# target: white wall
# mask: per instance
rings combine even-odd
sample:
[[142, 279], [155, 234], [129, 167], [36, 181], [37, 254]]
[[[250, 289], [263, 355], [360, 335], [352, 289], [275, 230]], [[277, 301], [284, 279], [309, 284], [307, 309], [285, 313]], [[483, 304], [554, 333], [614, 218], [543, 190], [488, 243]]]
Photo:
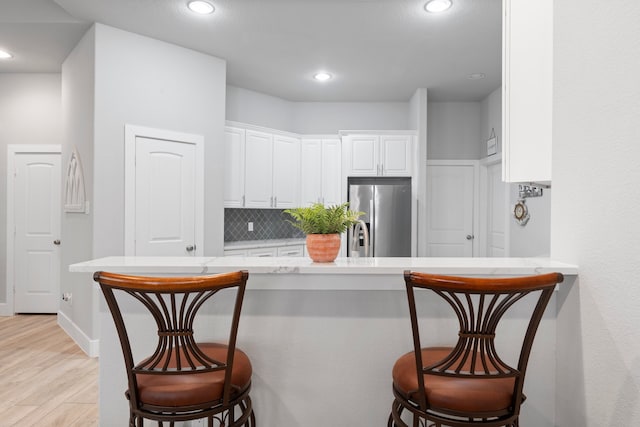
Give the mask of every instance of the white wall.
[[91, 206], [89, 215], [82, 213], [62, 213], [62, 236], [60, 276], [61, 280], [61, 292], [72, 292], [71, 303], [63, 301], [60, 306], [60, 321], [64, 328], [81, 346], [86, 352], [90, 354], [90, 342], [98, 337], [98, 326], [95, 320], [95, 307], [98, 297], [90, 274], [69, 273], [68, 268], [70, 264], [91, 259], [93, 254], [94, 186], [93, 176], [94, 166], [94, 90], [95, 76], [94, 72], [95, 34], [92, 26], [62, 64], [62, 91], [63, 121], [65, 136], [62, 146], [62, 156], [63, 174], [74, 147], [78, 150], [84, 174], [85, 197]]
[[485, 151], [482, 156], [479, 149], [481, 137], [481, 125], [480, 102], [430, 102], [428, 106], [428, 121], [427, 125], [428, 135], [428, 148], [427, 157], [431, 160], [476, 160], [484, 156]]
[[508, 192], [510, 203], [508, 204], [509, 210], [507, 213], [509, 226], [509, 230], [507, 236], [509, 239], [509, 256], [514, 257], [538, 257], [543, 256], [548, 257], [550, 253], [550, 230], [552, 189], [543, 189], [543, 197], [538, 197], [525, 199], [525, 203], [531, 218], [526, 225], [522, 226], [514, 219], [513, 212], [513, 208], [519, 199], [518, 195], [519, 191], [518, 184], [510, 184]]
[[246, 89], [227, 85], [226, 119], [286, 131], [303, 134], [334, 134], [341, 130], [405, 130], [410, 128], [410, 109], [409, 102], [294, 102]]
[[638, 426], [640, 418], [640, 226], [637, 213], [640, 206], [640, 85], [637, 80], [640, 75], [640, 3], [635, 0], [621, 0], [614, 3], [573, 0], [554, 1], [553, 189], [551, 255], [556, 259], [579, 264], [579, 276], [575, 282], [560, 286], [558, 297], [557, 372], [557, 405], [556, 425], [560, 427]]
[[291, 131], [295, 128], [293, 120], [293, 103], [283, 99], [258, 92], [238, 87], [226, 85], [226, 120], [241, 122], [286, 131]]
[[493, 129], [498, 141], [497, 153], [502, 153], [502, 91], [500, 87], [491, 93], [480, 102], [480, 132], [479, 136], [480, 150], [480, 158], [487, 156], [487, 150], [486, 142], [489, 138]]
[[124, 126], [129, 124], [203, 135], [205, 140], [205, 255], [221, 255], [223, 250], [223, 225], [224, 133], [226, 78], [226, 61], [173, 45], [96, 23], [95, 153], [94, 242], [94, 257], [124, 254]]
[[336, 133], [340, 130], [404, 130], [409, 129], [409, 120], [410, 113], [409, 102], [295, 102], [293, 106], [294, 132], [305, 134], [311, 134]]
[[[6, 264], [6, 234], [7, 144], [61, 144], [62, 140], [61, 78], [60, 74], [22, 74], [0, 73], [0, 252], [0, 306], [7, 301]], [[11, 313], [14, 307], [5, 307]]]

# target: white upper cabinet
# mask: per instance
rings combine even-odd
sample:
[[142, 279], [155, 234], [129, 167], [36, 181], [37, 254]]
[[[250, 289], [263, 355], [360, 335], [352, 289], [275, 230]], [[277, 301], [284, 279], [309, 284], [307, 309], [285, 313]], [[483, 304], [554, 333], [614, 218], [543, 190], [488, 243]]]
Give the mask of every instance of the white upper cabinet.
[[301, 205], [306, 206], [316, 203], [321, 202], [322, 192], [322, 161], [320, 160], [322, 155], [322, 139], [302, 139], [301, 144]]
[[244, 201], [245, 158], [245, 130], [240, 128], [230, 127], [225, 127], [225, 166], [226, 170], [224, 188], [224, 207], [244, 207]]
[[250, 208], [268, 208], [273, 207], [272, 181], [273, 167], [272, 158], [273, 146], [273, 138], [271, 134], [252, 130], [246, 130], [245, 137], [245, 207]]
[[298, 138], [251, 129], [227, 126], [225, 130], [225, 165], [226, 169], [225, 180], [225, 207], [262, 208], [286, 208], [295, 207], [299, 205], [300, 147], [300, 142]]
[[322, 139], [322, 202], [326, 205], [337, 205], [342, 203], [341, 190], [341, 183], [342, 179], [341, 168], [341, 163], [342, 151], [340, 139]]
[[273, 188], [272, 192], [273, 196], [272, 207], [283, 208], [290, 208], [295, 207], [299, 204], [300, 160], [300, 139], [284, 136], [274, 135], [273, 140]]
[[366, 135], [364, 136], [355, 135], [347, 137], [348, 161], [348, 176], [378, 176], [380, 171], [379, 162], [379, 140], [378, 136]]
[[411, 164], [413, 156], [413, 137], [409, 135], [350, 135], [345, 138], [347, 176], [411, 176], [412, 172]]
[[503, 86], [502, 90], [503, 132], [503, 180], [507, 182], [551, 182], [552, 121], [553, 0], [526, 1], [516, 0], [503, 0]]
[[301, 205], [306, 206], [316, 203], [323, 203], [327, 205], [341, 204], [341, 142], [338, 138], [322, 139], [302, 139], [301, 152]]
[[410, 176], [412, 171], [411, 164], [413, 156], [412, 153], [413, 148], [412, 137], [408, 135], [380, 135], [380, 158], [381, 156], [380, 168], [383, 176]]

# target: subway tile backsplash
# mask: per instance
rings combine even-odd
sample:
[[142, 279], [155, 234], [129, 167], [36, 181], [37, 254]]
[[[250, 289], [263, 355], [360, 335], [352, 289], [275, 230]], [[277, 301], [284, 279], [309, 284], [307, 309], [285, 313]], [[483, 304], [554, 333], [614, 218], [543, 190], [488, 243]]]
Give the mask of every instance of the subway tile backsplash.
[[[252, 240], [285, 239], [292, 238], [304, 238], [306, 235], [286, 221], [289, 216], [279, 209], [242, 209], [226, 208], [224, 211], [224, 242]], [[248, 222], [253, 222], [254, 231], [248, 231]]]

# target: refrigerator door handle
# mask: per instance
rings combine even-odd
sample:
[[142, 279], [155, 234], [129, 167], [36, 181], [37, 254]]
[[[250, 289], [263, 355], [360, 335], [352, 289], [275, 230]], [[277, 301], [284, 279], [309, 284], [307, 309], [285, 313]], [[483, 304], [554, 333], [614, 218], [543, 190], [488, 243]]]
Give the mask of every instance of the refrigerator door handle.
[[354, 225], [352, 237], [352, 243], [351, 254], [358, 254], [358, 249], [360, 238], [360, 234], [362, 231], [364, 242], [364, 257], [369, 257], [369, 234], [367, 224], [362, 220], [358, 220], [358, 222]]

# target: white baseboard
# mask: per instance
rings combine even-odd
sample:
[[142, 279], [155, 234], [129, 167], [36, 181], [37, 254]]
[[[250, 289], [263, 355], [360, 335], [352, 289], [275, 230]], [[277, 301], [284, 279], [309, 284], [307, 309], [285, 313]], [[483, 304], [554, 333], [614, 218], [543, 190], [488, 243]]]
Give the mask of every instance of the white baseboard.
[[89, 357], [99, 357], [99, 339], [91, 339], [70, 319], [62, 311], [58, 311], [57, 316], [58, 325], [68, 334]]
[[0, 316], [12, 316], [14, 315], [13, 308], [7, 303], [0, 303]]

